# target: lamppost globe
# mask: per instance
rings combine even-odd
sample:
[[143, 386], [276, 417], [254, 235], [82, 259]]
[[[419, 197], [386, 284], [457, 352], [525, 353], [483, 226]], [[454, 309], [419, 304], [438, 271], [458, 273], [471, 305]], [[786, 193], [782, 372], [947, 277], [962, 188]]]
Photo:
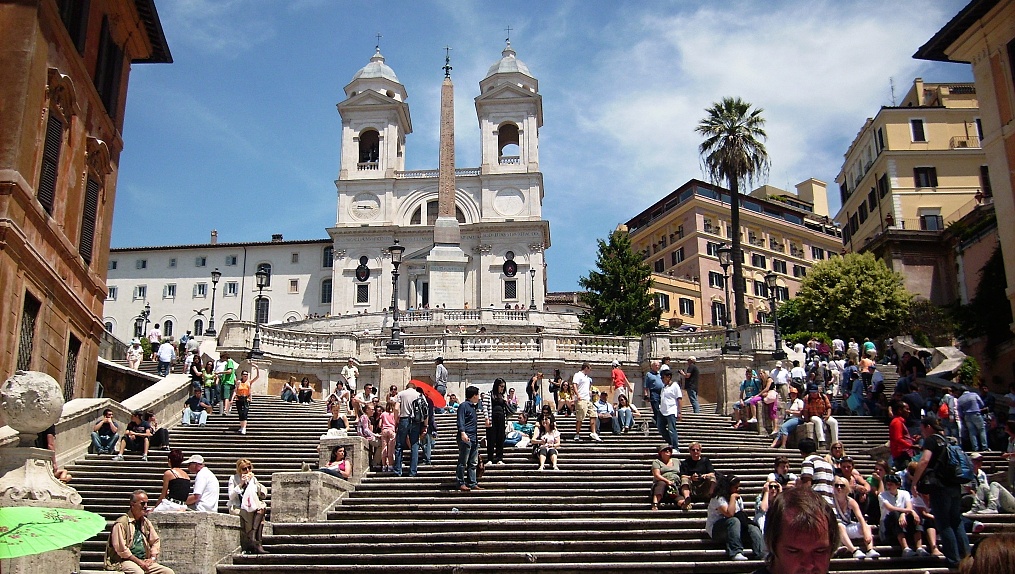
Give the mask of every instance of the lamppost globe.
[[211, 310], [208, 327], [205, 331], [205, 335], [213, 337], [217, 335], [215, 328], [215, 298], [218, 282], [220, 281], [222, 274], [216, 267], [212, 272], [211, 276], [213, 287], [213, 292], [211, 304]]
[[392, 273], [392, 331], [391, 338], [386, 346], [387, 354], [402, 354], [404, 351], [404, 343], [401, 339], [400, 334], [400, 328], [398, 320], [397, 292], [398, 268], [401, 262], [405, 247], [400, 245], [398, 239], [394, 239], [394, 245], [388, 248], [391, 258], [393, 268]]
[[732, 250], [729, 244], [723, 243], [717, 249], [717, 254], [720, 264], [723, 268], [725, 273], [727, 268], [731, 265], [731, 254]]

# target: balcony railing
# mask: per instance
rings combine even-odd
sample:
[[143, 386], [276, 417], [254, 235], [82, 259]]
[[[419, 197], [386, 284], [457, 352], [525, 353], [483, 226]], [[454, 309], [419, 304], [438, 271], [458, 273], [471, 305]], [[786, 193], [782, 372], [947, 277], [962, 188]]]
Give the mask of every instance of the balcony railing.
[[373, 162], [363, 162], [357, 163], [357, 170], [362, 171], [371, 171], [379, 169], [379, 163], [375, 161]]
[[520, 165], [520, 156], [499, 156], [499, 165]]
[[[404, 171], [396, 171], [395, 174], [396, 179], [413, 179], [434, 178], [438, 178], [438, 170], [408, 170]], [[456, 177], [476, 176], [480, 175], [480, 168], [456, 168], [455, 173]]]
[[950, 149], [977, 149], [981, 147], [979, 138], [974, 136], [968, 137], [952, 137], [950, 140]]

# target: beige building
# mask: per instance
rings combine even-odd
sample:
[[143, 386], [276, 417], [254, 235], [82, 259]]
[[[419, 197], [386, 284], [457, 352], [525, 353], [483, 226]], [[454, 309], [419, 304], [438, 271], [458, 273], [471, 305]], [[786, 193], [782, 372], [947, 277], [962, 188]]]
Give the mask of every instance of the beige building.
[[1004, 260], [1007, 280], [1007, 295], [1015, 317], [1015, 227], [1009, 224], [1015, 217], [1015, 0], [974, 0], [967, 5], [914, 55], [921, 59], [969, 63], [972, 67], [975, 84], [980, 100], [982, 134], [981, 139], [986, 164], [994, 175], [991, 187], [997, 219], [1003, 223], [997, 227]]
[[[731, 238], [729, 192], [723, 188], [697, 180], [691, 180], [627, 222], [633, 250], [641, 253], [655, 274], [675, 279], [673, 286], [656, 287], [661, 295], [671, 288], [676, 293], [690, 293], [694, 285], [700, 293], [700, 304], [695, 304], [693, 313], [681, 314], [682, 297], [694, 301], [693, 297], [677, 294], [677, 300], [670, 299], [670, 315], [689, 324], [722, 325], [726, 307], [723, 271], [718, 261], [717, 248]], [[797, 194], [769, 186], [764, 186], [741, 198], [741, 227], [748, 313], [751, 322], [767, 320], [770, 309], [764, 275], [773, 270], [778, 278], [777, 299], [782, 301], [796, 295], [800, 283], [813, 263], [839, 254], [841, 250], [841, 235], [828, 216], [825, 183], [811, 179], [797, 185]]]
[[0, 87], [0, 295], [0, 381], [21, 369], [43, 371], [63, 383], [66, 398], [94, 395], [100, 342], [103, 337], [102, 309], [106, 294], [107, 261], [119, 159], [123, 146], [122, 131], [128, 80], [132, 63], [171, 63], [171, 56], [153, 0], [113, 0], [87, 2], [76, 0], [27, 0], [0, 3], [0, 70], [4, 71]]
[[982, 198], [991, 194], [990, 175], [980, 143], [982, 134], [979, 106], [975, 87], [969, 83], [931, 84], [917, 78], [899, 106], [883, 107], [874, 118], [868, 119], [847, 151], [842, 169], [837, 177], [843, 206], [834, 219], [842, 227], [844, 248], [853, 252], [871, 251], [895, 270], [903, 273], [909, 290], [941, 305], [955, 300], [953, 270], [940, 255], [940, 235], [945, 226], [969, 213]]
[[662, 312], [660, 318], [660, 325], [671, 328], [677, 328], [688, 325], [699, 326], [703, 325], [704, 311], [701, 302], [701, 291], [699, 283], [682, 277], [671, 276], [667, 274], [653, 273], [652, 278], [652, 286], [650, 290], [652, 294], [656, 305]]

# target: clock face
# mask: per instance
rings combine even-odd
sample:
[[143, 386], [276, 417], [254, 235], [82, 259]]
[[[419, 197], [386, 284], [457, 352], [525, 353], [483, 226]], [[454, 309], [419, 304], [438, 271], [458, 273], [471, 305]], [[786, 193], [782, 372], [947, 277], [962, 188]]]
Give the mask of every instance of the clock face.
[[352, 200], [350, 206], [350, 215], [357, 220], [366, 221], [373, 220], [379, 215], [381, 202], [378, 196], [372, 193], [364, 192], [356, 195]]

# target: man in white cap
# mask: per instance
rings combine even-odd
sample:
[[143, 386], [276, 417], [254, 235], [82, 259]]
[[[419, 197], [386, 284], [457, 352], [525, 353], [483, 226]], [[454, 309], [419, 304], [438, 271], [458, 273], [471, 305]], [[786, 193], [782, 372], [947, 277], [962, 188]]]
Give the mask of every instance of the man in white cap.
[[354, 395], [357, 391], [357, 381], [359, 373], [358, 368], [355, 363], [355, 359], [350, 357], [347, 362], [347, 365], [342, 368], [341, 375], [348, 384], [350, 392]]
[[612, 365], [611, 377], [612, 383], [609, 395], [609, 401], [611, 404], [615, 401], [619, 401], [619, 396], [624, 395], [629, 399], [633, 392], [633, 384], [629, 381], [621, 368], [619, 360], [613, 360]]
[[785, 403], [788, 398], [788, 392], [790, 376], [788, 371], [784, 368], [781, 360], [776, 362], [775, 367], [770, 374], [771, 378], [775, 381], [776, 389], [780, 397], [780, 402]]
[[220, 485], [216, 476], [205, 466], [203, 456], [195, 454], [185, 461], [189, 472], [194, 478], [194, 486], [193, 493], [188, 496], [186, 503], [196, 511], [204, 512], [217, 513], [220, 490]]

